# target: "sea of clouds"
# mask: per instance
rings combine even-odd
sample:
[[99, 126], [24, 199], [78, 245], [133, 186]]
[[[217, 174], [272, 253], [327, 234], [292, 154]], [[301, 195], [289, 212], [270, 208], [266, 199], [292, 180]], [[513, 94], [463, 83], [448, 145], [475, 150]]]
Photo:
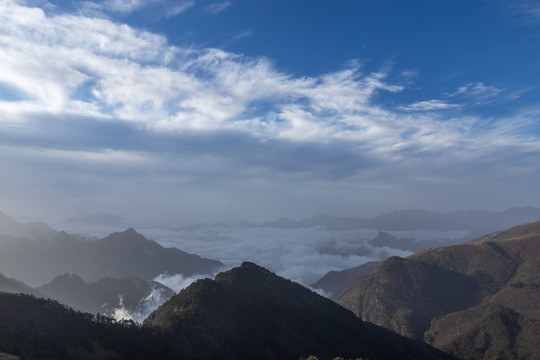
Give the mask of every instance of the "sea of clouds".
[[[392, 256], [408, 256], [411, 252], [385, 247], [375, 247], [367, 243], [378, 235], [379, 230], [365, 229], [342, 231], [328, 231], [319, 227], [296, 229], [227, 227], [204, 227], [199, 229], [185, 230], [171, 230], [156, 228], [148, 228], [138, 229], [142, 234], [166, 247], [175, 247], [203, 257], [219, 260], [225, 264], [225, 269], [240, 265], [244, 261], [254, 262], [286, 278], [307, 286], [315, 282], [330, 270], [341, 270], [357, 266], [370, 261], [382, 260]], [[400, 238], [408, 238], [440, 241], [459, 238], [467, 233], [460, 231], [447, 232], [427, 231], [390, 231], [390, 233]], [[190, 284], [190, 278], [177, 277], [177, 284]], [[174, 285], [175, 281], [168, 278], [167, 285], [178, 291], [178, 285]], [[165, 281], [165, 275], [158, 280]]]

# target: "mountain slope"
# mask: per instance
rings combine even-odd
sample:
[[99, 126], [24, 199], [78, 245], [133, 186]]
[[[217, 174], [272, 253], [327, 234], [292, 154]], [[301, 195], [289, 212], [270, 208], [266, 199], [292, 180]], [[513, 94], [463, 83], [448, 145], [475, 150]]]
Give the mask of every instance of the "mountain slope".
[[143, 327], [164, 333], [177, 348], [183, 350], [189, 359], [294, 359], [311, 354], [326, 358], [338, 356], [353, 357], [366, 357], [372, 360], [381, 359], [426, 359], [449, 358], [446, 354], [440, 353], [422, 343], [409, 340], [372, 324], [362, 322], [347, 310], [303, 287], [298, 284], [282, 278], [252, 263], [243, 263], [242, 266], [217, 275], [215, 280], [206, 279], [196, 282], [173, 297], [144, 321]]
[[125, 278], [135, 276], [150, 280], [161, 274], [181, 274], [188, 276], [195, 274], [211, 274], [216, 269], [224, 265], [221, 262], [200, 257], [175, 248], [165, 248], [153, 241], [148, 240], [132, 228], [120, 233], [114, 233], [102, 239], [95, 241], [85, 241], [61, 231], [51, 241], [34, 241], [29, 239], [4, 236], [0, 236], [0, 272], [10, 276], [14, 276], [31, 285], [40, 285], [49, 281], [59, 274], [68, 273], [75, 273], [79, 275], [86, 281], [95, 281], [105, 277]]
[[487, 235], [478, 238], [470, 241], [470, 243], [501, 242], [511, 240], [517, 240], [522, 239], [525, 237], [540, 237], [540, 221], [535, 221], [537, 222], [532, 222], [523, 224], [506, 229]]
[[352, 310], [355, 314], [363, 319], [388, 328], [402, 335], [417, 339], [422, 339], [424, 331], [428, 329], [431, 321], [434, 317], [457, 311], [466, 309], [477, 304], [480, 300], [482, 295], [481, 289], [473, 279], [464, 275], [412, 260], [394, 257], [385, 261], [375, 273], [361, 283], [362, 287], [353, 287], [344, 291], [338, 301], [342, 305]]
[[[369, 277], [346, 289], [336, 301], [363, 318], [415, 339], [423, 339], [457, 356], [467, 359], [489, 359], [498, 354], [504, 357], [510, 354], [538, 354], [535, 338], [540, 338], [538, 324], [540, 317], [540, 233], [540, 222], [526, 224], [485, 236], [465, 244], [422, 251], [405, 258], [390, 257]], [[477, 337], [477, 344], [470, 343]], [[482, 342], [483, 336], [490, 339]]]
[[490, 304], [482, 304], [467, 310], [450, 314], [434, 320], [431, 327], [425, 334], [425, 340], [429, 343], [438, 348], [452, 353], [456, 356], [463, 359], [514, 359], [527, 360], [540, 358], [540, 346], [538, 346], [538, 337], [540, 333], [540, 320], [532, 319], [510, 309]]

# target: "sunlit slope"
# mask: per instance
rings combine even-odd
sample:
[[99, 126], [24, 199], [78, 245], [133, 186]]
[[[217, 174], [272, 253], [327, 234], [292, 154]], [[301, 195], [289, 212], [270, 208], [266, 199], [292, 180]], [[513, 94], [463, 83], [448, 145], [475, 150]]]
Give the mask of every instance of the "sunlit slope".
[[[459, 357], [470, 359], [489, 359], [501, 348], [501, 344], [509, 344], [501, 352], [525, 359], [531, 354], [537, 354], [536, 339], [540, 337], [538, 330], [540, 294], [539, 264], [540, 260], [540, 221], [518, 226], [476, 239], [466, 244], [426, 250], [405, 258], [389, 258], [368, 278], [346, 289], [337, 301], [354, 312], [363, 319], [368, 320], [409, 337], [425, 340]], [[470, 349], [471, 337], [485, 337], [490, 340], [481, 341], [475, 351]], [[504, 323], [506, 331], [499, 325]], [[497, 318], [505, 321], [493, 321]]]

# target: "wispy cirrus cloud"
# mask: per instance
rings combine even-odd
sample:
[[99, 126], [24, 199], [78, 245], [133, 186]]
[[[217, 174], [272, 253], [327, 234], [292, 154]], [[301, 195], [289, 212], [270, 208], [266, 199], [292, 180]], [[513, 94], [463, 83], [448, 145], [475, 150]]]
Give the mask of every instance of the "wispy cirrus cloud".
[[78, 12], [88, 16], [107, 17], [107, 14], [112, 14], [119, 13], [124, 15], [149, 9], [157, 14], [158, 17], [164, 17], [166, 18], [175, 16], [185, 12], [196, 4], [196, 0], [183, 0], [179, 1], [161, 0], [104, 0], [102, 1], [88, 1], [82, 2], [81, 6]]
[[230, 1], [224, 1], [222, 2], [218, 2], [210, 4], [209, 5], [205, 7], [205, 10], [210, 13], [215, 14], [219, 13], [230, 7], [233, 3]]
[[537, 24], [540, 19], [540, 5], [537, 1], [533, 0], [512, 0], [514, 1], [503, 0], [502, 3], [506, 8], [511, 10], [511, 13], [518, 16], [522, 22], [524, 20], [530, 24]]
[[459, 88], [453, 93], [449, 96], [461, 96], [466, 98], [478, 104], [485, 104], [490, 103], [495, 101], [498, 97], [505, 90], [492, 86], [486, 85], [482, 82], [475, 83], [469, 83]]
[[432, 100], [427, 100], [413, 103], [408, 105], [399, 107], [399, 109], [406, 111], [422, 111], [420, 112], [429, 111], [433, 111], [451, 109], [459, 108], [459, 104], [452, 104], [441, 100], [431, 99]]

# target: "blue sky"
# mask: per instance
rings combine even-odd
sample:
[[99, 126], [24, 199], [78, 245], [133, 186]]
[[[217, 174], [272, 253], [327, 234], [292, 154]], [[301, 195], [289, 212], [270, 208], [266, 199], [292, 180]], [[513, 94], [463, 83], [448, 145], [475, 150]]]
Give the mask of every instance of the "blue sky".
[[423, 208], [438, 211], [477, 209], [499, 210], [513, 206], [540, 205], [539, 179], [540, 131], [540, 3], [536, 1], [319, 1], [243, 0], [213, 1], [121, 0], [87, 1], [0, 0], [0, 202], [3, 211], [43, 218], [63, 218], [99, 211], [170, 224], [220, 220], [262, 219], [283, 216], [302, 217], [324, 212], [340, 215], [369, 216], [396, 209]]

